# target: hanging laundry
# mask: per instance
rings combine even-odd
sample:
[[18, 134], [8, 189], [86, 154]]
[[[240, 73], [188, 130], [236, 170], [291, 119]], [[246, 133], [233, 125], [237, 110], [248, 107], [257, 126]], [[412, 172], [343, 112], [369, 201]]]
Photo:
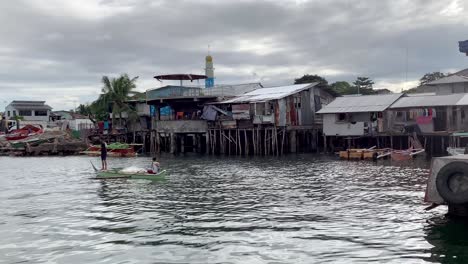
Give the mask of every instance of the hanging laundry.
[[419, 124], [430, 124], [432, 121], [432, 117], [430, 116], [420, 116], [416, 119], [416, 123]]

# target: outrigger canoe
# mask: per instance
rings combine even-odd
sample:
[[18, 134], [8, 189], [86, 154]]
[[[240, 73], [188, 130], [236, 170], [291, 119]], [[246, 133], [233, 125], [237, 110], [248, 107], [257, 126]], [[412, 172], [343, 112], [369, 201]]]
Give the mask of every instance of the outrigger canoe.
[[120, 169], [111, 169], [113, 170], [102, 171], [98, 171], [97, 174], [96, 179], [117, 179], [121, 178], [126, 179], [139, 179], [156, 180], [160, 180], [164, 179], [166, 174], [166, 170], [162, 170], [162, 171], [156, 174], [142, 173], [133, 173], [135, 174], [124, 173], [120, 172]]
[[94, 179], [138, 179], [157, 180], [161, 180], [165, 179], [165, 176], [167, 172], [166, 170], [162, 170], [162, 171], [156, 174], [144, 173], [123, 173], [121, 168], [117, 168], [109, 170], [103, 171], [98, 170], [94, 165], [92, 162], [90, 162], [97, 175]]

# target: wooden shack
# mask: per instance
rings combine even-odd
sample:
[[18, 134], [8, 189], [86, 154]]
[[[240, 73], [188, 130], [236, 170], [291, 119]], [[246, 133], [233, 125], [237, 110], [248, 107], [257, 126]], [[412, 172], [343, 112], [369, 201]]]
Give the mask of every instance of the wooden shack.
[[227, 100], [210, 104], [206, 107], [204, 111], [224, 111], [229, 114], [220, 114], [210, 120], [209, 127], [209, 135], [213, 142], [210, 148], [211, 152], [242, 154], [269, 155], [277, 155], [287, 152], [296, 152], [301, 151], [305, 152], [318, 150], [318, 139], [322, 129], [322, 119], [316, 113], [322, 106], [327, 104], [333, 100], [334, 96], [325, 90], [316, 87], [317, 83], [291, 85], [262, 88]]

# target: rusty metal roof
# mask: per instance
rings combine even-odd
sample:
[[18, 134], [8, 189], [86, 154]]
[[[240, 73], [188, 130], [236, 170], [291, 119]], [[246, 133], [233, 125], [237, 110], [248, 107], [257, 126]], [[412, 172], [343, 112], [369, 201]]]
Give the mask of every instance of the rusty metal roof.
[[385, 110], [389, 107], [403, 95], [398, 93], [396, 94], [372, 95], [364, 95], [348, 96], [338, 97], [328, 105], [324, 106], [321, 110], [317, 112], [318, 114], [339, 113], [346, 113], [369, 112], [380, 112]]

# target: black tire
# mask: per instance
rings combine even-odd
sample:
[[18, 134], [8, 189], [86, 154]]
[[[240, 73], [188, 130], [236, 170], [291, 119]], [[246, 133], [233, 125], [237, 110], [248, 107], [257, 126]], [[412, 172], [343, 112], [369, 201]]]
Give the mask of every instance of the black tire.
[[448, 164], [441, 168], [436, 178], [436, 186], [437, 190], [442, 198], [447, 202], [453, 204], [464, 204], [468, 203], [468, 163], [456, 161]]

